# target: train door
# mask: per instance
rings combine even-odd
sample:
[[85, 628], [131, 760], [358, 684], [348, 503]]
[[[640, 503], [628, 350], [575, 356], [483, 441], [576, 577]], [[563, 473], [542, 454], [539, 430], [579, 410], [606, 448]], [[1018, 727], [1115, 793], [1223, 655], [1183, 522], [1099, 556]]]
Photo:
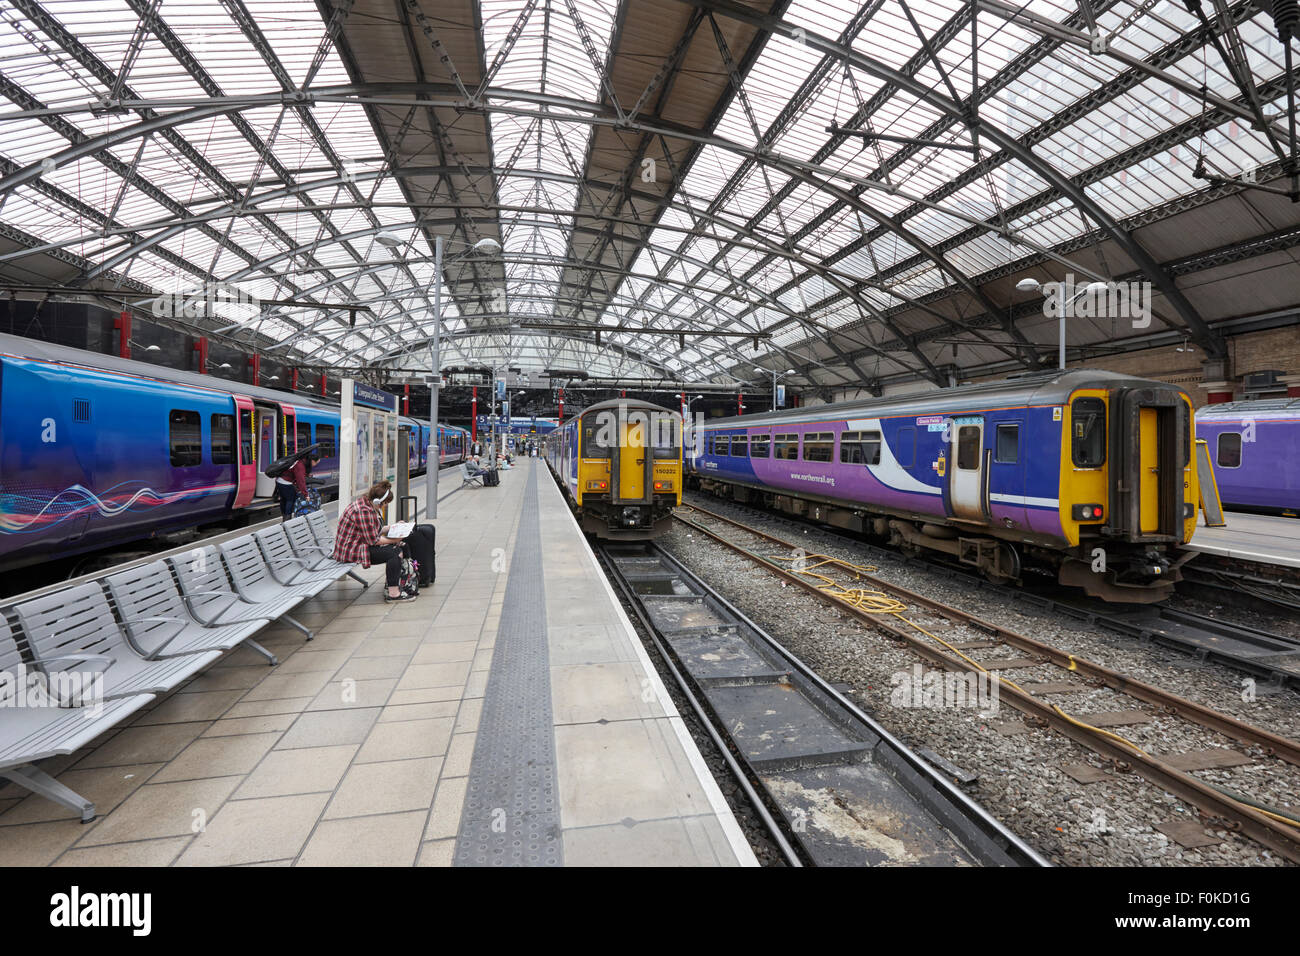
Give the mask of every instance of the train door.
[[238, 454], [236, 470], [237, 488], [233, 508], [238, 509], [248, 506], [257, 492], [258, 478], [257, 458], [255, 452], [257, 430], [255, 425], [256, 413], [252, 400], [245, 396], [234, 395]]
[[621, 422], [618, 446], [615, 450], [617, 460], [612, 468], [618, 476], [617, 498], [626, 501], [640, 501], [646, 498], [648, 480], [647, 475], [650, 459], [647, 448], [647, 438], [648, 424], [643, 414], [633, 412]]
[[264, 474], [266, 468], [278, 457], [277, 452], [280, 445], [278, 430], [279, 412], [276, 407], [257, 405], [255, 409], [256, 431], [256, 497], [261, 498], [273, 497], [275, 490], [275, 481]]
[[950, 441], [949, 499], [953, 517], [966, 521], [986, 523], [987, 481], [986, 457], [984, 453], [984, 421], [982, 416], [961, 416], [951, 419]]
[[1160, 432], [1157, 407], [1140, 407], [1139, 413], [1139, 527], [1143, 535], [1160, 531]]
[[992, 456], [987, 484], [989, 491], [989, 512], [1008, 529], [1028, 528], [1028, 504], [1025, 500], [1026, 490], [1026, 454], [1021, 445], [1024, 422], [1021, 417], [1003, 419], [990, 424], [992, 437]]

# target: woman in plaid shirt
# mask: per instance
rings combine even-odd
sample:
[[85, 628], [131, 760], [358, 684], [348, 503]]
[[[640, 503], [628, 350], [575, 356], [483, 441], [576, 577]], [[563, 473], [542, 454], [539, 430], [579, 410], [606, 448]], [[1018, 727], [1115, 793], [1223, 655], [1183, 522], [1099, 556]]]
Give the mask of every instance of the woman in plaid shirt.
[[364, 495], [354, 500], [340, 515], [336, 531], [336, 542], [333, 556], [336, 561], [361, 564], [365, 568], [381, 561], [385, 563], [387, 588], [385, 599], [389, 601], [413, 600], [415, 595], [403, 594], [398, 586], [403, 562], [403, 544], [401, 540], [384, 537], [388, 527], [380, 525], [380, 509], [391, 496], [391, 483], [385, 480], [373, 484]]

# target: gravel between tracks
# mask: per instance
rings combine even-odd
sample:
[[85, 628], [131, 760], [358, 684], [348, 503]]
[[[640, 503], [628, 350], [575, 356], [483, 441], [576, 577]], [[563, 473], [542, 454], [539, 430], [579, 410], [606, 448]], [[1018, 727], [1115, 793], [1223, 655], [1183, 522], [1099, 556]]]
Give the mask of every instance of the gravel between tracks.
[[[1058, 733], [1038, 727], [1004, 737], [995, 727], [1022, 717], [1008, 706], [987, 715], [972, 707], [914, 707], [891, 701], [898, 675], [911, 675], [919, 657], [891, 639], [794, 587], [784, 586], [768, 572], [678, 523], [660, 542], [829, 681], [848, 684], [852, 699], [915, 748], [929, 748], [980, 777], [969, 792], [1048, 858], [1063, 865], [1273, 865], [1286, 862], [1252, 840], [1212, 825], [1209, 832], [1225, 842], [1205, 848], [1185, 849], [1153, 828], [1156, 824], [1197, 820], [1196, 809], [1129, 771], [1081, 786], [1060, 769], [1061, 764], [1084, 763], [1104, 767], [1103, 760]], [[878, 567], [877, 576], [1275, 732], [1294, 738], [1300, 722], [1296, 695], [1290, 692], [1243, 701], [1241, 675], [1027, 608], [1017, 607], [999, 595], [961, 589], [960, 584], [900, 563], [867, 560], [852, 544], [815, 530], [768, 524], [746, 511], [746, 521], [814, 551]], [[1250, 766], [1197, 773], [1198, 777], [1283, 807], [1300, 807], [1300, 770], [1175, 717], [1158, 716], [1149, 723], [1115, 729], [1154, 755], [1229, 746], [1256, 759]], [[1069, 714], [1151, 708], [1107, 688], [1088, 688], [1080, 693], [1052, 697]], [[1049, 664], [1009, 672], [1015, 682], [1064, 680], [1064, 672]], [[947, 639], [976, 640], [985, 636], [974, 632], [929, 628]], [[1024, 656], [996, 648], [970, 653], [992, 657]], [[918, 613], [915, 620], [928, 627], [936, 619]]]

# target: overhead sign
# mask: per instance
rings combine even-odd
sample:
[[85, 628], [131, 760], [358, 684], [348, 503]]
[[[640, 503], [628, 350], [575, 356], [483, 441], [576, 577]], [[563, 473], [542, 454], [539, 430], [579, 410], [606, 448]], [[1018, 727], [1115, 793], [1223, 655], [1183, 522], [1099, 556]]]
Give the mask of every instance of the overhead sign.
[[356, 404], [389, 412], [396, 413], [398, 408], [398, 397], [394, 394], [355, 381], [352, 382], [353, 400]]
[[786, 397], [786, 386], [783, 384], [778, 384], [776, 391], [776, 403], [779, 407], [783, 407], [785, 405]]

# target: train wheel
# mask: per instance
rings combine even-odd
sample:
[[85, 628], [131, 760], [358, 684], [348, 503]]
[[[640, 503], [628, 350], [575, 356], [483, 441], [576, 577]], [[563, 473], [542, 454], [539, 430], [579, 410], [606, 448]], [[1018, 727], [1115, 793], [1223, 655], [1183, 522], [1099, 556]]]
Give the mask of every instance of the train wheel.
[[999, 542], [996, 552], [996, 558], [994, 563], [985, 565], [982, 570], [986, 578], [993, 583], [1002, 584], [1019, 579], [1022, 569], [1020, 557], [1015, 547], [1006, 542]]

